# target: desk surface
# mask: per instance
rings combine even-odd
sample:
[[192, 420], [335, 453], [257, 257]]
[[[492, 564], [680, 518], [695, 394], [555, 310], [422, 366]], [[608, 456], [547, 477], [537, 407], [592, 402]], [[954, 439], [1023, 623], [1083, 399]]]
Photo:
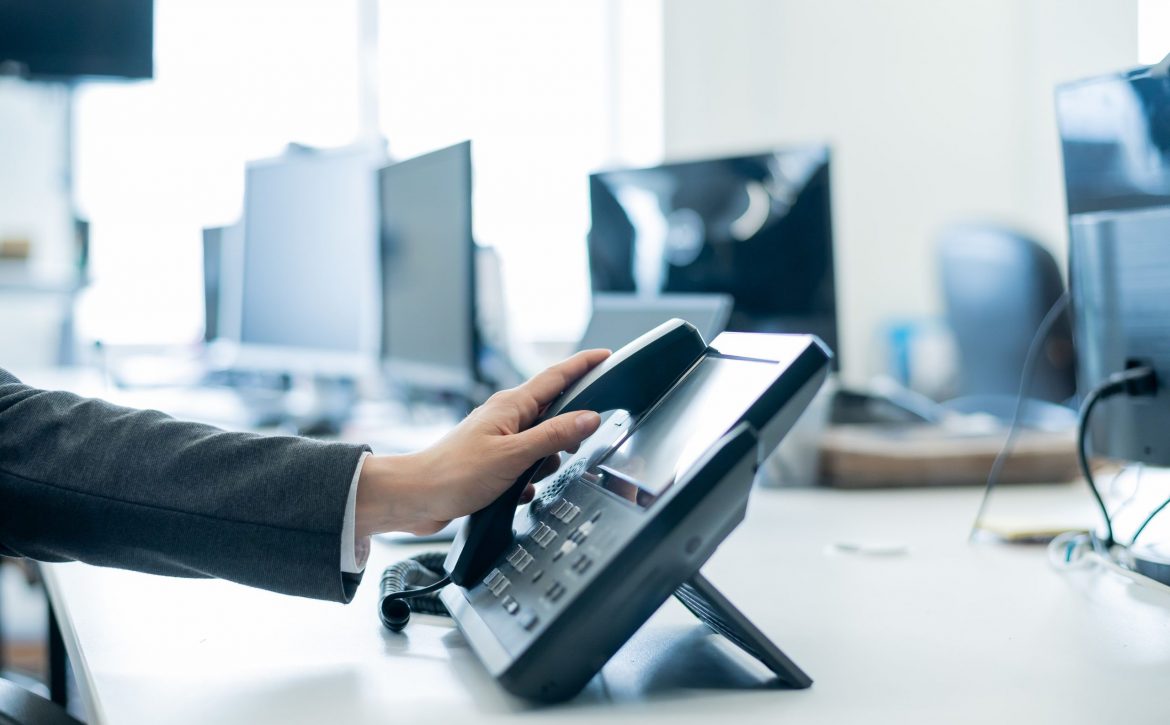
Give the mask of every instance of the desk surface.
[[[415, 549], [376, 543], [366, 580], [353, 603], [347, 606], [283, 597], [222, 582], [175, 580], [72, 564], [45, 567], [49, 585], [92, 723], [352, 723], [510, 721], [522, 713], [542, 720], [707, 722], [725, 713], [739, 722], [959, 722], [1164, 723], [1170, 720], [1170, 595], [1099, 568], [1062, 572], [1050, 568], [1043, 548], [965, 542], [979, 491], [967, 489], [852, 492], [821, 490], [756, 490], [747, 520], [709, 561], [703, 572], [817, 681], [809, 691], [760, 688], [760, 672], [725, 648], [673, 600], [667, 603], [574, 702], [538, 710], [506, 694], [487, 676], [457, 630], [440, 617], [418, 617], [401, 636], [384, 631], [375, 615], [377, 579], [382, 567]], [[992, 514], [1031, 515], [1072, 526], [1092, 520], [1087, 495], [1077, 486], [1005, 489], [997, 493]], [[835, 543], [904, 543], [905, 556], [840, 554]]]

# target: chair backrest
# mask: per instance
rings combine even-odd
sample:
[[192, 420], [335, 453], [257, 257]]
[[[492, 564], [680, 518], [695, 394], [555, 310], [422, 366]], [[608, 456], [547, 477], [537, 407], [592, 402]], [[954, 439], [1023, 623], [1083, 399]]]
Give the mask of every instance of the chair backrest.
[[[938, 251], [947, 319], [955, 336], [960, 358], [959, 396], [1017, 395], [1025, 355], [1042, 320], [1065, 289], [1058, 265], [1049, 251], [1035, 240], [1014, 231], [993, 225], [964, 224], [947, 228], [939, 238]], [[1028, 394], [1032, 398], [1061, 403], [1075, 394], [1075, 361], [1070, 320], [1066, 312], [1056, 323], [1043, 347]]]

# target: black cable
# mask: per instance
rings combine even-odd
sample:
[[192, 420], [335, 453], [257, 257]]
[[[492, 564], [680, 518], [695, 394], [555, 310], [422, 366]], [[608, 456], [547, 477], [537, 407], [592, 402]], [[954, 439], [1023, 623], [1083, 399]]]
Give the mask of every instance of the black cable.
[[1089, 392], [1082, 404], [1078, 417], [1078, 440], [1077, 453], [1079, 466], [1105, 522], [1106, 535], [1103, 542], [1107, 549], [1115, 543], [1115, 539], [1110, 515], [1103, 499], [1094, 481], [1089, 465], [1089, 425], [1094, 408], [1101, 401], [1122, 393], [1128, 393], [1132, 395], [1146, 395], [1156, 392], [1156, 377], [1154, 371], [1146, 366], [1138, 366], [1112, 375], [1106, 381]]
[[1054, 302], [1038, 326], [1026, 354], [1021, 370], [1020, 383], [1015, 407], [1006, 438], [989, 472], [983, 495], [969, 534], [969, 541], [973, 539], [980, 528], [991, 496], [1013, 447], [1019, 432], [1022, 413], [1028, 399], [1027, 393], [1031, 385], [1039, 357], [1039, 352], [1056, 322], [1069, 306], [1070, 296], [1066, 290]]
[[451, 581], [443, 567], [446, 556], [444, 552], [427, 552], [393, 564], [384, 570], [381, 581], [381, 594], [378, 607], [379, 617], [384, 626], [396, 632], [402, 630], [409, 621], [412, 611], [449, 617], [449, 612], [436, 594]]
[[1088, 424], [1094, 407], [1104, 397], [1110, 397], [1123, 389], [1123, 385], [1105, 394], [1106, 389], [1111, 388], [1108, 383], [1091, 391], [1082, 405], [1078, 418], [1078, 438], [1077, 451], [1078, 465], [1100, 511], [1105, 524], [1106, 534], [1104, 541], [1107, 548], [1115, 542], [1112, 526], [1111, 517], [1100, 493], [1094, 481], [1088, 462], [1089, 454], [1087, 449], [1089, 430]]

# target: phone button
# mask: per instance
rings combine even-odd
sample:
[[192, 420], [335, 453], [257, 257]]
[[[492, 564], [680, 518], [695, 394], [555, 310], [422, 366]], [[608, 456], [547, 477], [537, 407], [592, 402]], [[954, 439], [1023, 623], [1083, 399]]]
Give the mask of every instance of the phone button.
[[531, 535], [531, 539], [535, 542], [542, 548], [546, 548], [557, 536], [556, 531], [546, 524], [541, 523]]
[[579, 558], [575, 560], [571, 567], [573, 571], [577, 572], [579, 574], [584, 574], [591, 566], [593, 562], [588, 556], [582, 554]]
[[514, 567], [518, 571], [523, 573], [535, 558], [522, 546], [517, 546], [515, 550], [507, 557], [506, 561]]
[[558, 582], [554, 582], [547, 590], [544, 597], [549, 601], [554, 603], [562, 597], [566, 591], [566, 588]]
[[[581, 508], [566, 499], [561, 499], [551, 511], [552, 516], [566, 523], [570, 523], [579, 515]], [[589, 474], [583, 474], [584, 477]]]
[[559, 560], [565, 555], [571, 552], [576, 548], [578, 544], [571, 540], [566, 540], [555, 553], [552, 558], [554, 562]]
[[586, 539], [593, 529], [595, 525], [590, 521], [588, 521], [583, 523], [569, 535], [568, 540], [572, 542], [580, 544]]
[[515, 615], [520, 609], [519, 603], [511, 596], [506, 596], [502, 601], [503, 608], [510, 614]]
[[531, 612], [527, 612], [521, 616], [520, 623], [523, 629], [527, 631], [532, 631], [539, 622], [539, 617], [535, 614]]
[[510, 584], [510, 580], [497, 568], [491, 571], [483, 581], [485, 585], [492, 594], [498, 597], [507, 589]]

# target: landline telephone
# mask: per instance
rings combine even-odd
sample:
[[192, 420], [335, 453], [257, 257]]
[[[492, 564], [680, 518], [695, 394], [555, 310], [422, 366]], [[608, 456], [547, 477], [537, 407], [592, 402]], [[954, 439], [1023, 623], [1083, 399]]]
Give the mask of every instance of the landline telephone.
[[[432, 601], [430, 611], [447, 610], [491, 674], [511, 693], [530, 699], [555, 702], [574, 696], [672, 593], [701, 620], [766, 665], [787, 685], [806, 688], [813, 681], [698, 573], [701, 566], [744, 517], [754, 472], [803, 412], [827, 374], [830, 353], [817, 338], [806, 335], [722, 333], [708, 346], [693, 325], [675, 318], [626, 345], [570, 387], [543, 412], [541, 420], [582, 408], [602, 412], [602, 424], [543, 486], [531, 505], [517, 510], [518, 499], [539, 468], [535, 464], [493, 503], [469, 517], [441, 566], [449, 575], [427, 587], [415, 587], [409, 569], [387, 569], [380, 613], [386, 626], [391, 606], [404, 607], [403, 599], [440, 589], [441, 606]], [[432, 555], [419, 566], [438, 569], [438, 557]]]

